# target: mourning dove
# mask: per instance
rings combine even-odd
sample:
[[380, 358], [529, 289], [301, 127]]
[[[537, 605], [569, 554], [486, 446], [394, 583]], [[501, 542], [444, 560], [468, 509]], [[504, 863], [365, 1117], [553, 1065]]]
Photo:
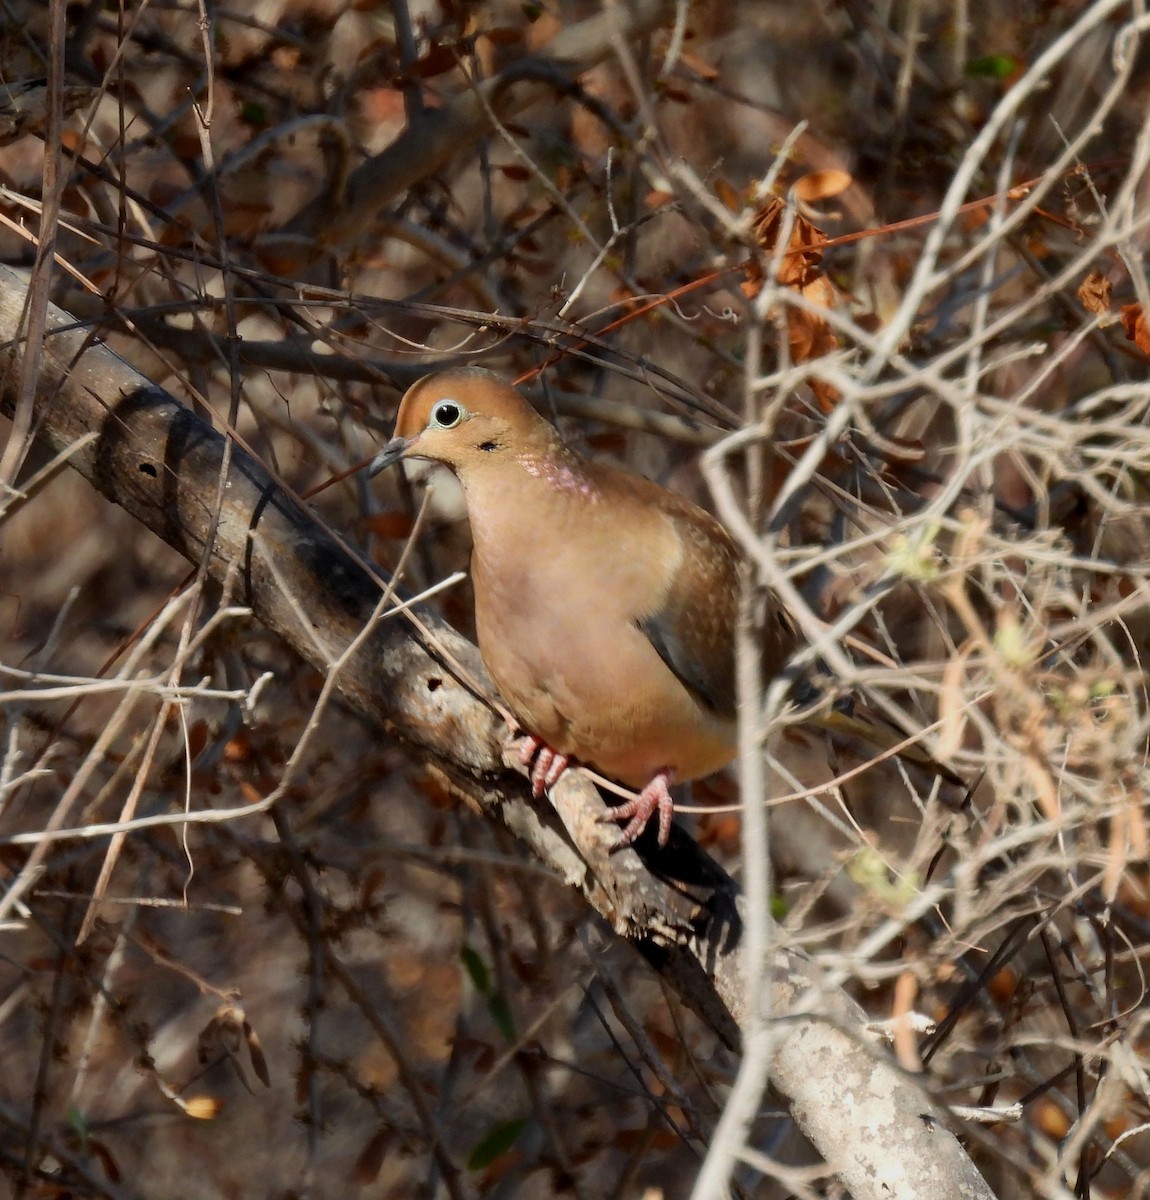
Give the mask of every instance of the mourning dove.
[[[715, 772], [734, 757], [736, 748], [734, 650], [739, 552], [722, 526], [700, 507], [646, 479], [577, 455], [517, 391], [483, 368], [463, 368], [430, 375], [411, 387], [400, 404], [393, 439], [371, 464], [372, 475], [401, 459], [427, 459], [450, 467], [462, 486], [473, 537], [472, 571], [478, 644], [486, 669], [525, 734], [524, 762], [533, 762], [532, 785], [538, 797], [574, 759], [639, 792], [603, 819], [627, 821], [618, 845], [633, 843], [656, 812], [660, 845], [667, 841], [674, 806], [668, 786]], [[779, 670], [793, 646], [789, 622], [776, 611], [765, 633], [764, 672]]]

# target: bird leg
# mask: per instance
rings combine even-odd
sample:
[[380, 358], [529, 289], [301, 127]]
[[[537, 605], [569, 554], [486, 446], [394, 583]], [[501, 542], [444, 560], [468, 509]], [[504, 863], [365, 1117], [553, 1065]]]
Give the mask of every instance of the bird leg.
[[[675, 806], [668, 787], [675, 779], [675, 771], [668, 769], [660, 772], [633, 798], [610, 810], [598, 819], [602, 823], [627, 821], [612, 852], [628, 847], [640, 836], [654, 815], [658, 812], [658, 844], [663, 847], [668, 841]], [[536, 735], [525, 733], [516, 746], [522, 764], [531, 766], [530, 777], [533, 798], [538, 799], [555, 784], [573, 760], [571, 756], [560, 753]]]
[[665, 770], [660, 772], [632, 799], [619, 806], [614, 807], [600, 818], [602, 823], [627, 821], [614, 850], [621, 849], [631, 844], [641, 835], [654, 814], [658, 812], [658, 844], [663, 847], [668, 841], [674, 810], [674, 803], [668, 786], [674, 781], [674, 770]]
[[531, 765], [530, 777], [533, 797], [538, 799], [556, 783], [571, 761], [570, 757], [555, 750], [535, 735], [527, 734], [519, 741], [518, 752], [524, 765]]

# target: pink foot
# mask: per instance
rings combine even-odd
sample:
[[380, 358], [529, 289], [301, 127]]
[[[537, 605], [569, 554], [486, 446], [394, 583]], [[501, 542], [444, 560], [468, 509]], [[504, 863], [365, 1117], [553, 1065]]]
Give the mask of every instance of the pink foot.
[[674, 778], [674, 771], [666, 770], [656, 775], [635, 798], [611, 810], [599, 819], [603, 822], [628, 821], [614, 849], [621, 849], [633, 843], [645, 829], [653, 815], [658, 811], [658, 844], [662, 846], [666, 844], [669, 837], [674, 809], [674, 804], [668, 787]]
[[533, 797], [537, 799], [556, 783], [570, 762], [570, 757], [558, 752], [534, 735], [527, 735], [521, 740], [518, 748], [521, 760], [525, 765], [531, 764], [530, 777]]

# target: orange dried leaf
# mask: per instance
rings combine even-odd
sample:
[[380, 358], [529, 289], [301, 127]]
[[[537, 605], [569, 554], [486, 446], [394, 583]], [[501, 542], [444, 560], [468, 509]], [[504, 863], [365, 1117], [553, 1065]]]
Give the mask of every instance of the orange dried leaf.
[[302, 50], [298, 47], [285, 47], [279, 47], [272, 51], [271, 60], [277, 70], [283, 72], [289, 72], [297, 70], [303, 57]]
[[1147, 327], [1146, 320], [1140, 304], [1133, 303], [1121, 307], [1120, 314], [1124, 333], [1128, 340], [1132, 341], [1144, 354], [1150, 355], [1150, 331]]
[[206, 720], [199, 720], [194, 722], [188, 730], [186, 751], [190, 758], [196, 759], [207, 744], [209, 729]]
[[387, 539], [397, 539], [409, 537], [414, 526], [413, 517], [407, 512], [396, 510], [390, 510], [374, 514], [364, 519], [365, 530], [379, 537]]
[[679, 62], [703, 79], [709, 81], [717, 79], [720, 74], [720, 70], [700, 56], [686, 49], [679, 52]]
[[717, 178], [714, 184], [715, 193], [722, 204], [731, 212], [739, 212], [743, 207], [743, 199], [738, 190], [725, 179]]
[[918, 992], [918, 984], [913, 972], [905, 969], [896, 980], [892, 1008], [893, 1043], [898, 1060], [903, 1069], [913, 1073], [922, 1071], [922, 1064], [917, 1047], [917, 1036], [910, 1019]]
[[519, 44], [523, 39], [523, 31], [513, 27], [495, 27], [484, 31], [483, 36], [495, 44], [504, 45]]
[[210, 1120], [216, 1118], [222, 1107], [222, 1103], [214, 1098], [206, 1096], [197, 1096], [184, 1101], [183, 1108], [187, 1115], [199, 1120]]
[[[822, 247], [827, 239], [822, 231], [778, 197], [771, 197], [758, 211], [753, 227], [755, 239], [765, 252], [778, 262], [776, 279], [780, 285], [798, 291], [808, 303], [820, 309], [832, 310], [840, 306], [846, 296], [827, 277], [822, 269]], [[786, 318], [792, 361], [802, 362], [832, 353], [838, 346], [838, 340], [827, 321], [814, 312], [788, 307]], [[823, 412], [831, 410], [841, 398], [836, 388], [817, 379], [810, 385]], [[763, 272], [759, 263], [753, 261], [747, 264], [748, 279], [739, 286], [748, 297], [756, 295], [761, 287]], [[778, 260], [779, 243], [785, 234], [787, 238], [784, 255]], [[832, 187], [841, 180], [827, 180], [827, 185]]]
[[[1113, 1141], [1125, 1133], [1130, 1126], [1130, 1115], [1126, 1112], [1116, 1114], [1103, 1122], [1103, 1127], [1108, 1138]], [[1133, 1101], [1132, 1097], [1128, 1095], [1126, 1103], [1130, 1106]]]
[[1009, 966], [1001, 969], [992, 976], [987, 985], [989, 995], [1000, 1005], [1006, 1004], [1013, 1000], [1018, 989], [1019, 983], [1019, 976], [1015, 969]]
[[1069, 1119], [1059, 1106], [1048, 1100], [1040, 1102], [1034, 1114], [1034, 1119], [1039, 1129], [1052, 1139], [1063, 1139], [1069, 1131], [1070, 1125]]
[[224, 750], [224, 761], [230, 763], [241, 763], [249, 760], [253, 753], [253, 747], [250, 735], [247, 730], [239, 730], [226, 744]]
[[708, 813], [699, 817], [697, 823], [697, 838], [699, 845], [705, 848], [722, 847], [737, 848], [742, 825], [740, 814], [733, 813]]
[[822, 380], [812, 378], [810, 385], [821, 413], [828, 414], [835, 408], [842, 398], [840, 391], [831, 385]]
[[827, 169], [806, 174], [794, 184], [793, 191], [796, 199], [805, 203], [813, 203], [840, 195], [854, 182], [850, 173], [840, 169]]
[[562, 28], [561, 20], [552, 13], [544, 10], [527, 26], [525, 49], [531, 52], [538, 52], [547, 46], [558, 34]]
[[1098, 314], [1110, 313], [1111, 309], [1111, 283], [1101, 272], [1095, 271], [1086, 276], [1078, 289], [1078, 296], [1085, 309], [1090, 312]]
[[774, 255], [777, 251], [778, 243], [785, 229], [789, 228], [789, 239], [779, 271], [778, 282], [784, 286], [805, 287], [821, 274], [818, 270], [822, 260], [822, 246], [826, 240], [825, 235], [812, 222], [788, 209], [786, 203], [778, 197], [773, 197], [757, 212], [753, 227], [755, 239], [765, 252]]
[[638, 1149], [648, 1150], [657, 1149], [669, 1152], [680, 1146], [680, 1139], [678, 1134], [671, 1130], [641, 1128], [643, 1129], [618, 1129], [612, 1143], [618, 1150], [627, 1151]]

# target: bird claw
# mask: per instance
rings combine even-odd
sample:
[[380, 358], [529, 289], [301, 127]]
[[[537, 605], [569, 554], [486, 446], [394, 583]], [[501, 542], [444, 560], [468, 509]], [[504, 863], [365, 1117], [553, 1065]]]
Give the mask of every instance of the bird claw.
[[[654, 815], [658, 814], [657, 838], [659, 846], [665, 846], [668, 841], [674, 812], [674, 803], [668, 787], [674, 778], [674, 771], [664, 771], [657, 774], [636, 796], [599, 817], [599, 823], [627, 822], [611, 852], [623, 849], [635, 842], [644, 831]], [[570, 756], [560, 753], [537, 736], [527, 733], [515, 744], [521, 762], [530, 768], [530, 778], [533, 798], [539, 799], [552, 788], [572, 761]]]
[[601, 823], [627, 821], [611, 853], [631, 845], [643, 832], [654, 815], [658, 812], [658, 845], [665, 846], [669, 837], [674, 810], [674, 803], [668, 787], [674, 775], [670, 772], [660, 772], [632, 799], [602, 815], [599, 819]]
[[562, 754], [546, 744], [543, 740], [533, 735], [525, 735], [519, 743], [518, 750], [522, 764], [531, 766], [530, 777], [533, 798], [538, 799], [556, 783], [571, 761], [570, 756]]

